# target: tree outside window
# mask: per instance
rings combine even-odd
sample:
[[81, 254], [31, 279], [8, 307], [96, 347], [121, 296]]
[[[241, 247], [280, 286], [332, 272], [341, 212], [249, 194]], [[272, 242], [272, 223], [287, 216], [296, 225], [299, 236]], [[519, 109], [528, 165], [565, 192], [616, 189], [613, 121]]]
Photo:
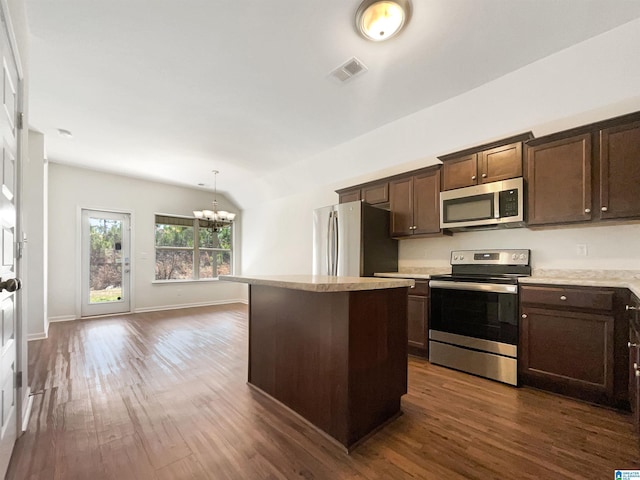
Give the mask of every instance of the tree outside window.
[[156, 258], [156, 280], [212, 279], [222, 275], [231, 273], [232, 255], [232, 224], [226, 224], [219, 228], [215, 229], [205, 220], [160, 215], [156, 215], [155, 234]]

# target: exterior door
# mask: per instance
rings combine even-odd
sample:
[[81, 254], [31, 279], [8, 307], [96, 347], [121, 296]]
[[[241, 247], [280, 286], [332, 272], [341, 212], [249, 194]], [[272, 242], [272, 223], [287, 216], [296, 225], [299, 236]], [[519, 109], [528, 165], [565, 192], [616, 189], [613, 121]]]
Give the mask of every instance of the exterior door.
[[2, 28], [0, 32], [0, 51], [2, 71], [2, 89], [0, 93], [3, 105], [0, 109], [0, 134], [1, 138], [0, 179], [1, 183], [0, 204], [0, 278], [0, 375], [0, 476], [4, 477], [17, 436], [17, 387], [16, 382], [18, 339], [19, 313], [16, 290], [19, 286], [19, 282], [16, 278], [16, 245], [18, 240], [16, 204], [17, 205], [18, 136], [19, 120], [18, 107], [21, 102], [19, 85], [21, 81], [8, 34], [8, 27], [5, 21], [5, 11], [0, 7], [2, 15]]
[[82, 292], [81, 313], [82, 317], [98, 315], [125, 313], [130, 312], [130, 214], [112, 212], [88, 210], [82, 210]]

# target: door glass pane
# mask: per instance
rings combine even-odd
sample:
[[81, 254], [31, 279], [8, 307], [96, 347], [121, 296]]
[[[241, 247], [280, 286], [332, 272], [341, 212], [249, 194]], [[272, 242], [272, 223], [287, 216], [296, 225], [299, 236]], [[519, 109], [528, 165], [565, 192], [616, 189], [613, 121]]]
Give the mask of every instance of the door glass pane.
[[90, 294], [89, 303], [122, 302], [122, 221], [100, 218], [89, 218], [90, 246]]

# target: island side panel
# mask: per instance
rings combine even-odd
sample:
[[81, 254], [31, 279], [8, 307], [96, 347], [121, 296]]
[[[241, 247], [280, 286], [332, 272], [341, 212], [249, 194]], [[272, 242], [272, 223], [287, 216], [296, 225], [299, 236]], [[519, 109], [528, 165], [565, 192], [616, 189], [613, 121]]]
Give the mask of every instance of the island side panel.
[[349, 367], [349, 445], [355, 443], [377, 427], [400, 413], [400, 397], [407, 393], [407, 370], [408, 328], [407, 324], [408, 294], [407, 287], [381, 290], [350, 292]]
[[349, 292], [334, 292], [322, 293], [258, 285], [251, 285], [250, 303], [249, 352], [249, 383], [259, 388], [296, 412], [341, 443], [347, 446], [347, 409], [349, 298]]

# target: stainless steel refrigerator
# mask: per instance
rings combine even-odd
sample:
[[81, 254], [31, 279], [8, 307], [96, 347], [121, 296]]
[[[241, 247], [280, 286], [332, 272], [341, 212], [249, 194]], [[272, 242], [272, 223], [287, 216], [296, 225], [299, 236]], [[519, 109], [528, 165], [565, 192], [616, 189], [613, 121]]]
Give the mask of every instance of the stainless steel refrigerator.
[[398, 267], [398, 252], [397, 241], [390, 237], [390, 212], [370, 205], [364, 202], [356, 201], [321, 208], [314, 210], [313, 271], [313, 275], [354, 276], [371, 276], [376, 272], [396, 272]]

